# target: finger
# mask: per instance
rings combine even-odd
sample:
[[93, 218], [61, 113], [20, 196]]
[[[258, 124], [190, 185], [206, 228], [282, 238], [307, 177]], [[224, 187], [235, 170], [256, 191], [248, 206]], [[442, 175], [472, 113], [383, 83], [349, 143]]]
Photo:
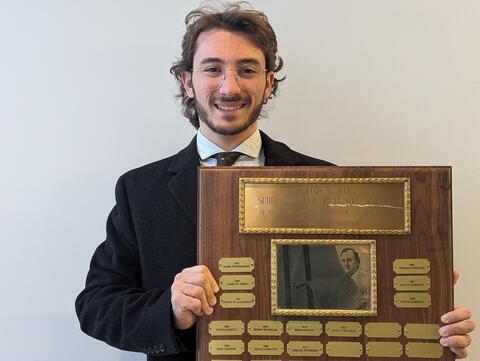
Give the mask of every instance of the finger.
[[451, 351], [456, 354], [456, 358], [461, 359], [466, 358], [468, 355], [468, 349], [464, 348], [462, 348], [450, 347]]
[[[208, 286], [205, 288], [209, 301], [212, 306], [216, 304], [216, 299], [213, 294], [219, 292], [219, 287], [212, 274], [208, 267], [201, 265], [197, 265], [183, 270], [182, 273], [199, 275], [200, 274], [204, 275], [206, 278], [205, 280], [201, 279], [201, 285], [204, 286]], [[195, 283], [199, 285], [200, 283]]]
[[172, 292], [171, 303], [172, 301], [172, 308], [177, 317], [182, 317], [181, 314], [191, 312], [198, 316], [203, 316], [202, 308], [202, 304], [200, 300], [190, 296], [186, 295], [183, 291], [179, 290], [179, 291]]
[[453, 282], [454, 286], [456, 284], [458, 280], [460, 275], [459, 272], [455, 271], [453, 271]]
[[[213, 311], [213, 308], [212, 308], [207, 300], [206, 296], [205, 291], [202, 287], [195, 285], [185, 285], [182, 289], [182, 293], [188, 297], [196, 299], [200, 301], [200, 312], [210, 315]], [[198, 314], [196, 315], [200, 315], [202, 314]]]
[[211, 275], [205, 273], [195, 272], [183, 272], [181, 277], [184, 284], [194, 285], [203, 288], [208, 303], [212, 306], [216, 304], [216, 298], [212, 288]]
[[446, 337], [442, 337], [439, 342], [444, 346], [456, 348], [464, 348], [470, 345], [471, 343], [471, 339], [470, 335], [466, 334], [468, 335], [458, 335]]
[[450, 324], [461, 321], [466, 320], [471, 318], [471, 310], [465, 307], [459, 307], [454, 310], [447, 313], [441, 316], [441, 321], [446, 324]]
[[475, 328], [475, 322], [469, 319], [459, 322], [458, 322], [444, 326], [440, 328], [439, 333], [442, 337], [445, 337], [455, 335], [463, 335], [472, 332]]

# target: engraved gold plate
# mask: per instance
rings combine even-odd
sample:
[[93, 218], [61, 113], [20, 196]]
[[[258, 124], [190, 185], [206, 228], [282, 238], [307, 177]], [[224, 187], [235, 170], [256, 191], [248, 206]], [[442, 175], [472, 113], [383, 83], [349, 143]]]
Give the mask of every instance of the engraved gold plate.
[[223, 290], [252, 290], [255, 285], [255, 278], [251, 275], [222, 275], [219, 280], [220, 288]]
[[220, 297], [220, 306], [224, 308], [253, 308], [255, 305], [255, 295], [252, 293], [223, 293]]
[[418, 292], [399, 292], [394, 295], [394, 303], [397, 308], [426, 308], [430, 307], [431, 303], [431, 297], [428, 293]]
[[410, 178], [240, 178], [240, 233], [289, 233], [370, 234], [410, 234]]
[[291, 336], [317, 336], [321, 335], [323, 329], [322, 324], [318, 321], [288, 321], [286, 325], [286, 333]]
[[430, 290], [431, 285], [431, 281], [429, 276], [422, 275], [422, 276], [413, 275], [411, 276], [398, 276], [394, 277], [393, 283], [395, 290], [400, 291], [426, 291]]
[[359, 337], [362, 333], [362, 325], [358, 322], [344, 322], [328, 321], [325, 328], [325, 332], [328, 336], [351, 337]]
[[323, 346], [321, 342], [317, 341], [290, 341], [287, 345], [287, 351], [288, 355], [292, 357], [296, 356], [309, 357], [317, 357], [322, 355], [323, 351]]
[[326, 344], [326, 354], [331, 357], [353, 357], [357, 358], [363, 355], [363, 347], [361, 343], [357, 342], [345, 342], [331, 341]]
[[368, 342], [366, 345], [366, 354], [370, 357], [390, 357], [394, 358], [399, 357], [403, 354], [403, 345], [399, 342]]
[[396, 338], [400, 337], [402, 328], [400, 324], [396, 323], [381, 323], [373, 322], [365, 324], [365, 336], [372, 338]]
[[244, 342], [241, 340], [211, 340], [208, 345], [209, 353], [212, 355], [242, 355], [244, 352]]
[[440, 326], [436, 324], [425, 324], [413, 323], [409, 323], [404, 326], [404, 334], [407, 339], [417, 339], [436, 340], [440, 338], [439, 332]]
[[443, 347], [438, 343], [426, 343], [414, 342], [410, 342], [405, 345], [405, 353], [408, 357], [413, 358], [441, 358], [443, 355]]
[[427, 259], [396, 259], [393, 263], [393, 269], [396, 274], [427, 274], [430, 270], [430, 261]]
[[253, 320], [248, 322], [247, 328], [248, 332], [251, 336], [280, 336], [283, 332], [283, 323], [280, 321], [258, 320]]
[[254, 269], [254, 262], [253, 258], [249, 257], [229, 257], [227, 258], [221, 258], [219, 261], [219, 270], [224, 273], [243, 272], [252, 272]]
[[209, 334], [215, 336], [238, 336], [244, 334], [244, 322], [239, 320], [229, 320], [227, 321], [210, 321], [208, 328]]
[[276, 356], [281, 355], [284, 351], [284, 345], [282, 341], [278, 340], [251, 340], [248, 344], [248, 353], [251, 355], [272, 355]]

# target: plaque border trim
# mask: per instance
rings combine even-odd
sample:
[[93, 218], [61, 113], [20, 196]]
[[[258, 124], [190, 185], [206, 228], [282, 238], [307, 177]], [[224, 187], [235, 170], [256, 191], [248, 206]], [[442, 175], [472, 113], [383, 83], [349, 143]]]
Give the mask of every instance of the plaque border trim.
[[[370, 240], [334, 239], [271, 239], [271, 312], [273, 315], [286, 316], [377, 316], [377, 278], [376, 255], [376, 240]], [[370, 301], [370, 309], [366, 310], [321, 309], [291, 309], [279, 308], [278, 303], [277, 274], [278, 265], [277, 264], [277, 246], [282, 245], [320, 245], [369, 245], [370, 251], [371, 288]]]
[[[410, 234], [411, 230], [411, 197], [410, 178], [291, 178], [287, 177], [277, 178], [257, 178], [239, 177], [239, 233], [244, 233], [263, 234], [267, 233], [276, 234], [370, 234], [398, 234], [396, 235]], [[382, 184], [387, 183], [400, 183], [404, 185], [404, 228], [388, 230], [380, 229], [330, 228], [296, 228], [274, 227], [253, 227], [247, 228], [245, 224], [245, 188], [247, 183], [262, 184], [290, 184], [294, 183], [301, 184], [319, 184], [323, 183], [327, 184], [336, 183], [334, 184], [363, 183], [367, 184], [376, 183]]]

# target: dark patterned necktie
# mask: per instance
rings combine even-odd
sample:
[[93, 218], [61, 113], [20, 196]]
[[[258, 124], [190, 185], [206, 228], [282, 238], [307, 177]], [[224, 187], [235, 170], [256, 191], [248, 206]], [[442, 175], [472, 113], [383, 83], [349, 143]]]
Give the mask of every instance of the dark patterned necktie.
[[222, 152], [215, 154], [214, 156], [217, 160], [217, 166], [231, 166], [235, 163], [242, 153], [238, 152]]

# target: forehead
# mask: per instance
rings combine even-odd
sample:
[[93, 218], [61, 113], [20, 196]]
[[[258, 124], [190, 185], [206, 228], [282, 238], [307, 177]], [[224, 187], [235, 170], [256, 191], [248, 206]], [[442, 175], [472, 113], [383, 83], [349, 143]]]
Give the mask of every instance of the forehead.
[[341, 255], [342, 258], [346, 258], [351, 257], [353, 258], [354, 254], [351, 250], [346, 250], [348, 251], [343, 252]]
[[225, 63], [231, 63], [233, 64], [241, 62], [246, 59], [254, 59], [262, 65], [266, 64], [262, 50], [246, 35], [238, 32], [233, 32], [220, 29], [213, 29], [201, 33], [197, 39], [195, 55], [193, 61], [195, 65], [197, 65], [206, 59], [218, 59]]

